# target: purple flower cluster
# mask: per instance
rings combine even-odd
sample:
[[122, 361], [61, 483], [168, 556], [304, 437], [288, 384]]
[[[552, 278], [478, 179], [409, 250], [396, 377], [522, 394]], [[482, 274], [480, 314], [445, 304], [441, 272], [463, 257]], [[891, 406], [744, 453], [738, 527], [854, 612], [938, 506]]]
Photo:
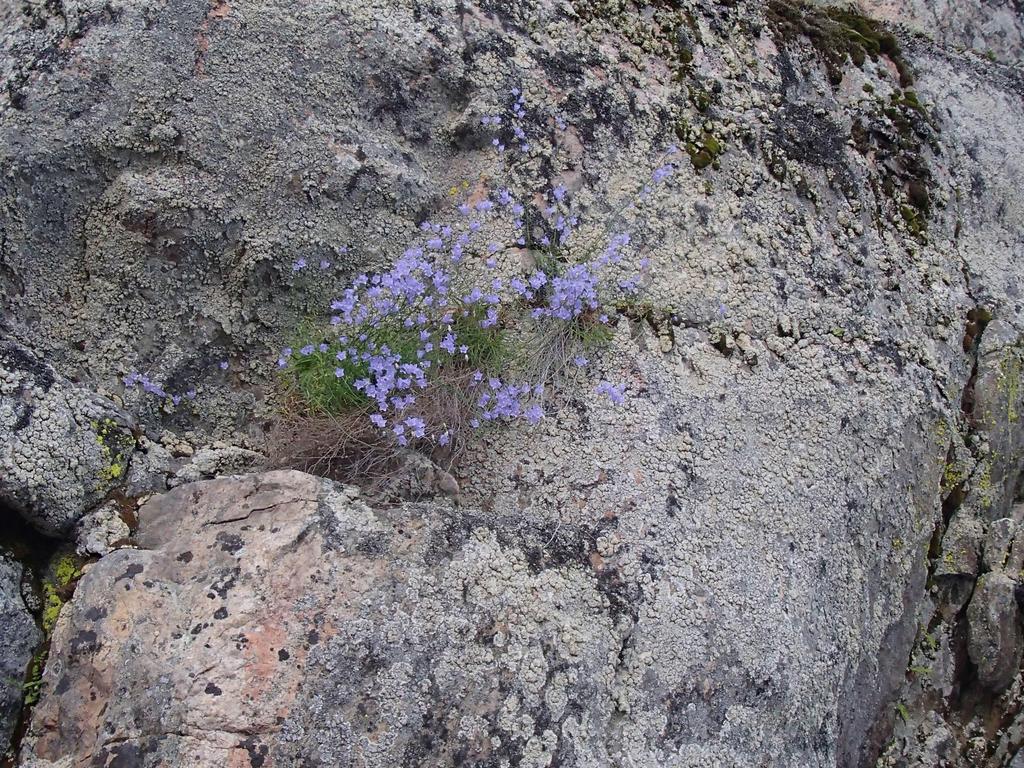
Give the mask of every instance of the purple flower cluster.
[[184, 400], [194, 400], [196, 396], [196, 390], [191, 388], [183, 394], [174, 394], [167, 391], [162, 384], [153, 380], [147, 375], [132, 371], [122, 379], [124, 386], [128, 388], [139, 386], [145, 394], [154, 396], [161, 400], [169, 400], [176, 406]]
[[[533, 425], [544, 419], [545, 381], [522, 381], [523, 376], [495, 375], [473, 361], [508, 327], [527, 317], [540, 324], [609, 324], [608, 315], [601, 308], [612, 296], [636, 292], [648, 264], [641, 258], [638, 269], [627, 267], [629, 253], [636, 250], [626, 226], [612, 234], [596, 256], [574, 262], [569, 251], [580, 222], [568, 188], [559, 182], [536, 204], [534, 194], [522, 195], [522, 202], [508, 188], [465, 194], [456, 205], [460, 215], [448, 223], [422, 221], [419, 236], [387, 272], [358, 275], [330, 306], [331, 331], [326, 341], [282, 350], [276, 365], [299, 373], [305, 365], [326, 366], [341, 387], [371, 409], [367, 417], [380, 434], [403, 446], [419, 440], [446, 446], [456, 435], [454, 424], [431, 424], [426, 389], [453, 380], [439, 375], [446, 370], [460, 370], [472, 399], [465, 421], [474, 429], [488, 422], [522, 419]], [[531, 148], [525, 125], [525, 97], [519, 89], [513, 89], [514, 102], [509, 115], [484, 115], [480, 123], [493, 131], [492, 145], [503, 155], [508, 144], [526, 154]], [[659, 163], [639, 197], [670, 178], [676, 169], [677, 149], [672, 146]], [[617, 404], [624, 403], [625, 388], [602, 380], [594, 390]], [[590, 364], [582, 354], [573, 353], [561, 364], [582, 369]], [[517, 274], [512, 265], [530, 262], [538, 254], [536, 267]], [[307, 267], [305, 258], [293, 263], [295, 272]], [[566, 122], [556, 115], [554, 125], [566, 131]]]

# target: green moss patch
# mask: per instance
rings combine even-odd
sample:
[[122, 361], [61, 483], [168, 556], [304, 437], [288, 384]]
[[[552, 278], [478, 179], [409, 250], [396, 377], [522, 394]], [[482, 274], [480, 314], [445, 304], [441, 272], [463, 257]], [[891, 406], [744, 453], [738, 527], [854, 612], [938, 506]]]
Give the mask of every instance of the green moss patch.
[[824, 64], [830, 83], [838, 86], [849, 62], [862, 68], [868, 59], [875, 60], [884, 55], [896, 66], [902, 87], [909, 87], [914, 81], [912, 70], [903, 55], [897, 40], [881, 23], [847, 8], [817, 6], [803, 0], [769, 0], [767, 10], [768, 21], [780, 39], [786, 43], [802, 37], [809, 41]]

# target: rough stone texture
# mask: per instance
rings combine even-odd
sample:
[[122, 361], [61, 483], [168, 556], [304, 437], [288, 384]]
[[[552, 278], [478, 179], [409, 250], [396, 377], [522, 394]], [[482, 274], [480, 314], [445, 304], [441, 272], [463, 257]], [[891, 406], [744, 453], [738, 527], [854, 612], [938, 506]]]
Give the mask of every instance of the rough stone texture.
[[31, 659], [42, 638], [41, 633], [25, 606], [21, 594], [22, 567], [5, 553], [0, 552], [0, 757], [6, 752], [12, 732], [17, 724], [22, 702], [22, 686]]
[[964, 415], [960, 427], [965, 458], [958, 448], [949, 450], [943, 484], [943, 521], [935, 530], [933, 542], [941, 537], [939, 556], [928, 563], [933, 588], [918, 609], [919, 633], [911, 657], [908, 680], [899, 695], [902, 716], [880, 764], [883, 768], [975, 766], [989, 768], [1008, 766], [1024, 742], [1024, 671], [1021, 667], [1022, 635], [1020, 608], [1022, 567], [1024, 563], [1024, 505], [1013, 501], [1019, 498], [1023, 448], [1020, 441], [1019, 419], [1024, 400], [1018, 383], [1022, 362], [1019, 339], [994, 319], [975, 340], [976, 365], [961, 402]]
[[[606, 733], [629, 722], [624, 697], [642, 681], [622, 674], [621, 629], [633, 607], [616, 574], [603, 561], [604, 538], [597, 531], [529, 529], [520, 520], [492, 521], [451, 508], [412, 505], [374, 512], [345, 488], [295, 471], [195, 483], [151, 500], [139, 510], [138, 550], [118, 550], [88, 569], [54, 631], [42, 703], [35, 709], [21, 764], [180, 765], [410, 765], [543, 763], [556, 753], [581, 765], [608, 764], [612, 759]], [[652, 740], [644, 752], [652, 759], [671, 746]]]
[[1024, 8], [1018, 0], [977, 0], [971, 3], [960, 0], [856, 0], [857, 5], [873, 16], [896, 23], [903, 23], [948, 45], [971, 48], [979, 54], [1013, 64], [1020, 64], [1024, 55]]
[[[999, 737], [974, 722], [959, 610], [945, 611], [942, 579], [956, 579], [955, 600], [967, 603], [990, 523], [1015, 514], [1020, 463], [1023, 85], [1016, 69], [901, 35], [902, 56], [917, 73], [912, 100], [901, 87], [896, 60], [846, 61], [835, 85], [823, 40], [812, 42], [766, 16], [764, 3], [679, 2], [643, 9], [600, 1], [40, 3], [7, 17], [0, 60], [0, 181], [2, 303], [19, 337], [46, 351], [65, 374], [114, 389], [136, 368], [178, 393], [196, 388], [197, 400], [171, 405], [125, 393], [148, 428], [226, 434], [256, 425], [271, 383], [272, 350], [287, 343], [299, 317], [323, 310], [355, 264], [372, 269], [399, 254], [426, 215], [443, 218], [450, 207], [447, 189], [494, 171], [479, 116], [502, 110], [514, 85], [567, 118], [569, 149], [555, 159], [537, 152], [521, 173], [564, 181], [599, 220], [607, 205], [633, 194], [661, 148], [669, 141], [720, 141], [722, 155], [705, 164], [697, 151], [637, 236], [651, 245], [652, 280], [643, 299], [653, 311], [617, 316], [609, 347], [562, 386], [550, 404], [552, 419], [484, 436], [456, 478], [461, 504], [371, 511], [344, 500], [325, 504], [341, 512], [340, 534], [314, 524], [302, 539], [291, 515], [278, 532], [242, 521], [196, 529], [196, 521], [245, 513], [244, 491], [195, 504], [184, 486], [170, 496], [197, 539], [233, 532], [242, 549], [175, 549], [175, 529], [158, 530], [150, 551], [115, 551], [87, 575], [61, 627], [29, 753], [55, 759], [63, 747], [170, 765], [218, 764], [229, 747], [242, 764], [445, 765], [463, 747], [467, 764], [869, 766], [897, 723], [889, 764], [1003, 765], [1011, 754], [1016, 724]], [[203, 677], [232, 669], [272, 703], [254, 705], [228, 677], [214, 686], [239, 695], [222, 708]], [[88, 702], [92, 667], [133, 693], [154, 681], [146, 706], [101, 691]], [[127, 626], [87, 612], [113, 582]], [[981, 721], [1014, 723], [1014, 683], [1002, 699], [990, 697]], [[591, 396], [599, 378], [628, 384], [622, 409]], [[933, 686], [906, 688], [908, 653], [926, 658]], [[283, 673], [276, 655], [286, 640], [306, 667]], [[324, 604], [315, 646], [292, 641]], [[291, 273], [298, 256], [334, 265], [324, 272]], [[252, 590], [220, 596], [235, 567]], [[312, 501], [257, 514], [289, 513], [313, 520]], [[965, 553], [945, 575], [932, 553]], [[263, 616], [288, 630], [275, 637], [261, 631]], [[118, 738], [100, 729], [101, 698]], [[191, 630], [222, 652], [208, 657]], [[190, 550], [204, 571], [174, 558]]]
[[167, 491], [169, 478], [182, 461], [176, 461], [169, 451], [161, 444], [142, 437], [139, 441], [139, 449], [134, 456], [127, 476], [126, 493], [132, 497], [138, 497], [146, 494]]
[[1019, 611], [1015, 596], [1016, 582], [1005, 574], [993, 573], [984, 575], [978, 582], [967, 612], [968, 632], [968, 653], [977, 670], [979, 681], [982, 685], [997, 693], [1005, 689], [1019, 671], [1022, 651], [1022, 637]]
[[16, 511], [41, 532], [51, 535], [66, 534], [84, 513], [103, 499], [110, 490], [122, 484], [135, 443], [130, 427], [131, 419], [110, 401], [61, 377], [51, 367], [20, 345], [0, 336], [0, 510], [0, 516]]
[[118, 543], [125, 542], [130, 535], [130, 528], [122, 518], [120, 509], [116, 503], [110, 502], [83, 517], [76, 526], [75, 534], [76, 552], [83, 556], [102, 556], [112, 551]]
[[174, 486], [203, 479], [207, 479], [222, 475], [244, 473], [260, 463], [262, 456], [250, 450], [221, 443], [216, 443], [198, 449], [168, 480], [168, 485]]

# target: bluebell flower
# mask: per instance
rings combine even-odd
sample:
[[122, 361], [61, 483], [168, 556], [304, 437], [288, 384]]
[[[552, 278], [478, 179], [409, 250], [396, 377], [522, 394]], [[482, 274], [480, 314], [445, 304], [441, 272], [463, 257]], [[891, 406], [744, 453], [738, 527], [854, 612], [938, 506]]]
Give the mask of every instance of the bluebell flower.
[[620, 405], [624, 402], [624, 384], [617, 387], [606, 381], [601, 381], [597, 386], [595, 390], [598, 394], [606, 394], [613, 404]]

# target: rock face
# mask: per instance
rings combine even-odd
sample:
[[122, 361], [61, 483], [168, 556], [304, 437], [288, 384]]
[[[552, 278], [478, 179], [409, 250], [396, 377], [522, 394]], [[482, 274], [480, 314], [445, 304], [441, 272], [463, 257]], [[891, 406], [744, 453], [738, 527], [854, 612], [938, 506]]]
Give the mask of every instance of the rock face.
[[[630, 715], [629, 699], [651, 684], [627, 664], [620, 632], [640, 607], [613, 566], [602, 530], [532, 530], [516, 520], [489, 521], [450, 507], [410, 505], [374, 512], [345, 488], [295, 471], [200, 482], [155, 498], [140, 509], [139, 549], [121, 549], [88, 569], [54, 632], [43, 701], [35, 710], [22, 757], [23, 765], [78, 764], [157, 766], [180, 765], [344, 765], [549, 764], [601, 765], [617, 761], [628, 743], [631, 757], [648, 761], [668, 751], [680, 727], [672, 717], [703, 717], [700, 711], [679, 711], [661, 723]], [[686, 681], [663, 678], [655, 686], [677, 687]]]
[[1018, 65], [1024, 54], [1024, 17], [1020, 3], [1016, 0], [978, 0], [974, 2], [963, 2], [956, 0], [857, 0], [857, 5], [870, 15], [896, 23], [903, 23], [948, 45], [970, 48], [992, 59]]
[[42, 639], [41, 633], [25, 606], [21, 593], [22, 569], [20, 565], [4, 553], [0, 551], [0, 650], [0, 733], [0, 756], [6, 752], [12, 732], [17, 724], [22, 702], [22, 684], [34, 653]]
[[[1020, 521], [1024, 216], [1024, 86], [1019, 69], [920, 35], [896, 34], [852, 12], [789, 0], [632, 4], [515, 0], [301, 3], [267, 0], [109, 3], [3, 5], [0, 68], [0, 300], [17, 339], [45, 353], [62, 376], [113, 391], [135, 370], [160, 394], [123, 393], [145, 429], [229, 438], [260, 425], [273, 391], [273, 360], [305, 316], [326, 310], [354, 269], [374, 269], [400, 255], [424, 217], [444, 220], [463, 181], [481, 195], [497, 171], [482, 117], [503, 111], [520, 88], [532, 113], [566, 122], [563, 152], [533, 151], [516, 172], [539, 191], [563, 181], [583, 214], [599, 221], [641, 186], [668, 141], [680, 142], [688, 158], [634, 234], [652, 263], [643, 299], [613, 312], [614, 337], [578, 376], [560, 383], [540, 427], [512, 426], [483, 435], [449, 484], [460, 501], [370, 509], [326, 482], [292, 474], [184, 485], [142, 507], [139, 550], [110, 553], [88, 571], [58, 626], [44, 690], [22, 753], [25, 764], [192, 765], [252, 765], [871, 766], [882, 751], [886, 765], [1006, 765], [1022, 732], [1013, 633], [1003, 636], [985, 616], [1006, 616]], [[140, 493], [242, 466], [252, 457], [229, 447], [195, 454], [182, 475], [155, 446], [130, 480]], [[975, 689], [967, 623], [995, 684], [1010, 683], [998, 697]], [[62, 470], [36, 497], [78, 498], [95, 488]], [[598, 379], [626, 385], [621, 409], [591, 394]], [[976, 582], [1001, 586], [993, 604]]]
[[128, 416], [116, 408], [112, 402], [68, 381], [25, 348], [11, 341], [0, 338], [0, 508], [18, 510], [24, 519], [43, 533], [54, 536], [68, 533], [79, 518], [100, 501], [110, 489], [122, 484], [135, 443]]
[[1020, 671], [1022, 644], [1020, 615], [1015, 594], [1018, 585], [1013, 579], [1001, 573], [992, 573], [980, 578], [971, 599], [967, 615], [969, 635], [968, 650], [971, 660], [977, 669], [979, 683], [997, 693], [1002, 692]]

